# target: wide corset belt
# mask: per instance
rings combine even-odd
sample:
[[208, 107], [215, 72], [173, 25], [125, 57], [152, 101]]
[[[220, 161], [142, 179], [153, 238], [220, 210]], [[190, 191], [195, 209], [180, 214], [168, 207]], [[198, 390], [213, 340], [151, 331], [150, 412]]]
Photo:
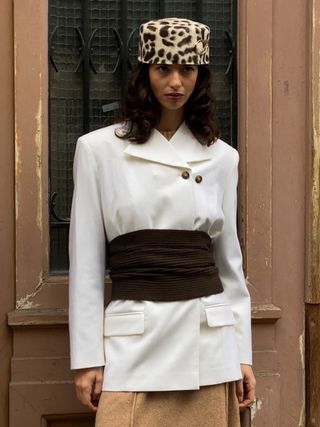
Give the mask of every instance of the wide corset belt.
[[201, 297], [222, 292], [223, 288], [218, 275], [218, 270], [214, 263], [213, 244], [209, 235], [203, 231], [156, 229], [150, 229], [131, 232], [118, 236], [108, 244], [108, 261], [112, 283], [112, 300], [121, 299], [158, 301], [176, 301]]

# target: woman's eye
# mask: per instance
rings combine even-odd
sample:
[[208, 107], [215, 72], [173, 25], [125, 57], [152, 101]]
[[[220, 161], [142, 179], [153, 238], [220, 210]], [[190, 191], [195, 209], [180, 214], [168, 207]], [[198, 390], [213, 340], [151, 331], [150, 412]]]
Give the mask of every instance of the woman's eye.
[[190, 73], [194, 71], [194, 67], [190, 66], [184, 66], [183, 71], [187, 73]]
[[168, 67], [164, 65], [159, 65], [157, 68], [158, 71], [162, 73], [166, 72], [167, 70], [168, 72]]

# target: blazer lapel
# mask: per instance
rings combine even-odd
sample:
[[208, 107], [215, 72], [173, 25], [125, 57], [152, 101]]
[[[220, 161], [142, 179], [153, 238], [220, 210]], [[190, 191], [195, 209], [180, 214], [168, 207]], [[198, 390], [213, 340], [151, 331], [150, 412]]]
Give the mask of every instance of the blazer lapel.
[[212, 152], [209, 147], [202, 146], [195, 138], [184, 122], [183, 122], [169, 141], [158, 131], [154, 128], [149, 139], [146, 143], [142, 144], [129, 143], [124, 151], [128, 155], [146, 160], [182, 168], [191, 169], [190, 163], [211, 159], [212, 157]]
[[204, 161], [212, 159], [214, 150], [214, 143], [211, 147], [204, 146], [198, 142], [192, 133], [184, 122], [173, 136], [169, 142], [171, 143], [175, 150], [187, 163], [198, 162]]

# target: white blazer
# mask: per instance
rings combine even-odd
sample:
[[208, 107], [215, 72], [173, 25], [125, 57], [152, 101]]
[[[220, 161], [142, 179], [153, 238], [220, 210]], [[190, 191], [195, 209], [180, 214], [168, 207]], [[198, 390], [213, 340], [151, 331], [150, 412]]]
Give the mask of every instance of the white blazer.
[[[110, 126], [82, 136], [77, 143], [74, 164], [74, 191], [72, 203], [69, 243], [70, 265], [69, 321], [70, 325], [71, 368], [75, 369], [105, 365], [103, 390], [124, 391], [147, 391], [197, 389], [201, 386], [241, 379], [240, 363], [252, 364], [250, 297], [246, 286], [242, 265], [242, 257], [236, 226], [238, 163], [238, 152], [219, 138], [211, 147], [201, 146], [183, 122], [169, 142], [157, 129], [153, 131], [147, 143], [138, 145], [116, 137], [114, 131], [119, 125]], [[114, 300], [104, 309], [105, 243], [119, 235], [141, 229], [166, 229], [199, 230], [207, 232], [214, 241], [215, 260], [224, 289], [223, 293], [184, 301], [164, 302]], [[189, 171], [189, 179], [181, 176], [184, 171]], [[194, 179], [198, 176], [203, 177], [200, 183]]]

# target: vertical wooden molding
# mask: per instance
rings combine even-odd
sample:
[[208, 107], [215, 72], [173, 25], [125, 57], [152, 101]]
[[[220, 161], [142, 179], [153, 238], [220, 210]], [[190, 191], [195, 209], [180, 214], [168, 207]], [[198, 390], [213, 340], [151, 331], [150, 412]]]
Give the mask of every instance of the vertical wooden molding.
[[306, 315], [305, 323], [306, 328], [306, 427], [315, 427], [320, 425], [320, 361], [319, 357], [320, 347], [320, 230], [320, 0], [308, 0], [308, 17], [307, 28], [309, 29], [307, 50], [308, 54], [308, 145], [307, 173], [306, 204], [307, 209], [306, 222], [306, 276], [305, 287]]
[[15, 278], [14, 255], [15, 251], [14, 234], [14, 119], [13, 96], [14, 85], [13, 78], [13, 43], [12, 0], [0, 0], [0, 50], [1, 54], [0, 67], [0, 110], [1, 114], [0, 137], [0, 168], [1, 172], [0, 187], [0, 270], [1, 274], [0, 295], [0, 341], [1, 345], [0, 356], [0, 426], [9, 426], [8, 402], [9, 404], [8, 385], [10, 378], [10, 366], [12, 351], [12, 336], [6, 324], [6, 313], [14, 307], [14, 284]]
[[272, 187], [273, 161], [272, 157], [273, 143], [273, 1], [260, 2], [258, 8], [255, 1], [247, 0], [239, 3], [239, 50], [238, 54], [239, 62], [239, 136], [240, 170], [239, 183], [241, 198], [239, 198], [239, 210], [242, 223], [240, 227], [241, 246], [245, 249], [245, 267], [251, 295], [254, 302], [267, 304], [272, 302]]
[[308, 121], [309, 129], [308, 142], [309, 148], [308, 153], [309, 175], [307, 181], [307, 206], [308, 210], [307, 221], [306, 286], [306, 303], [320, 304], [320, 0], [309, 0], [309, 19], [308, 26], [309, 30], [308, 57]]
[[15, 90], [14, 96], [15, 118], [15, 172], [16, 248], [16, 309], [27, 309], [39, 305], [33, 301], [35, 296], [41, 293], [44, 287], [47, 273], [48, 259], [48, 149], [48, 47], [48, 6], [47, 1], [37, 0], [14, 0], [14, 68]]

